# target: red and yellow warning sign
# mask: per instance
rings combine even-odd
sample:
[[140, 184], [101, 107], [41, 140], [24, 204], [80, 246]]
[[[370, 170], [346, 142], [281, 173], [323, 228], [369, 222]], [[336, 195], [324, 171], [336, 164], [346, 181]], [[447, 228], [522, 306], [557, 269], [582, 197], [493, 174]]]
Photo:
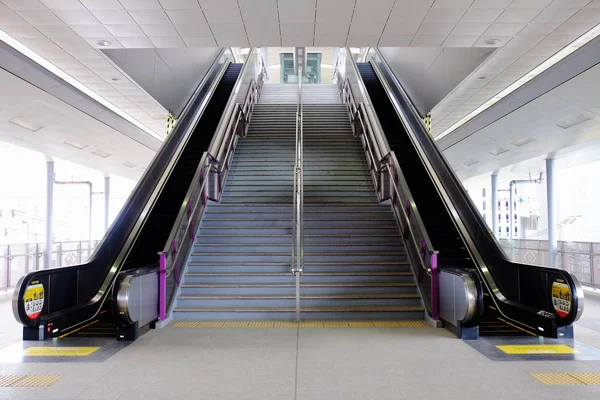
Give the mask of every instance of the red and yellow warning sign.
[[572, 295], [570, 288], [562, 279], [557, 279], [552, 286], [552, 303], [554, 308], [556, 312], [559, 317], [563, 318], [567, 317], [571, 309]]
[[27, 287], [23, 298], [25, 307], [25, 312], [29, 319], [34, 320], [40, 315], [43, 308], [44, 302], [44, 289], [43, 284], [39, 283], [39, 281], [32, 281]]

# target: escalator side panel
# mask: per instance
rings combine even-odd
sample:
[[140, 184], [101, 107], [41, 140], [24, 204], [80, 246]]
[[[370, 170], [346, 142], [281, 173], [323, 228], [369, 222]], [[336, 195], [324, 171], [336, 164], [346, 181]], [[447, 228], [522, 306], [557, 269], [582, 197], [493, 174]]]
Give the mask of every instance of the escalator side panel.
[[[558, 326], [551, 300], [550, 289], [555, 279], [564, 279], [573, 289], [577, 287], [570, 275], [560, 270], [516, 264], [509, 261], [493, 237], [460, 183], [431, 139], [423, 130], [420, 123], [403, 99], [398, 101], [413, 130], [419, 130], [415, 134], [417, 141], [434, 170], [466, 231], [478, 259], [483, 261], [491, 276], [486, 278], [473, 260], [465, 240], [459, 232], [451, 211], [447, 208], [435, 183], [396, 110], [373, 68], [370, 63], [357, 63], [358, 68], [372, 103], [391, 148], [396, 154], [408, 184], [434, 248], [439, 251], [439, 268], [452, 267], [475, 269], [484, 282], [495, 284], [505, 298], [496, 298], [484, 287], [484, 293], [488, 295], [483, 318], [499, 320], [501, 315], [518, 325], [522, 321], [524, 330], [534, 331], [540, 327], [539, 331], [545, 335], [555, 336]], [[570, 325], [578, 311], [572, 309], [570, 315], [561, 321], [563, 325]], [[502, 307], [501, 314], [497, 309], [498, 305]]]
[[[106, 299], [110, 300], [110, 289], [105, 295], [98, 292], [99, 287], [113, 263], [112, 258], [121, 251], [122, 244], [109, 234], [126, 230], [121, 224], [130, 226], [133, 219], [145, 218], [140, 232], [134, 242], [124, 263], [118, 267], [117, 271], [137, 268], [155, 264], [158, 260], [158, 252], [162, 250], [173, 225], [202, 155], [207, 149], [242, 67], [242, 64], [230, 64], [217, 85], [214, 92], [173, 167], [167, 180], [147, 215], [128, 211], [137, 204], [138, 197], [149, 200], [149, 196], [156, 188], [148, 186], [152, 183], [156, 186], [162, 178], [165, 167], [175, 155], [175, 149], [162, 150], [155, 158], [148, 171], [123, 210], [99, 249], [90, 263], [70, 268], [46, 271], [46, 291], [53, 290], [53, 295], [42, 318], [43, 322], [51, 321], [52, 326], [58, 329], [58, 336], [66, 329], [80, 325], [98, 313], [100, 308], [108, 310]], [[176, 135], [182, 135], [194, 121], [183, 121], [163, 145], [168, 148], [172, 143], [182, 142], [183, 138]], [[198, 97], [187, 114], [193, 115], [202, 102]], [[93, 302], [87, 300], [99, 294], [105, 301]]]

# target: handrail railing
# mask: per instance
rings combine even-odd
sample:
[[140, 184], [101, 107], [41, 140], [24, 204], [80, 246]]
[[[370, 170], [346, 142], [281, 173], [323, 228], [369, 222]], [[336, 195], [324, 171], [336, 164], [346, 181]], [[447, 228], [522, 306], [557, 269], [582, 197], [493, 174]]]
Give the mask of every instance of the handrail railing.
[[[424, 129], [423, 123], [411, 104], [410, 99], [380, 53], [376, 50], [371, 64], [388, 95], [414, 148], [414, 158], [422, 161], [424, 169], [439, 193], [442, 205], [446, 208], [469, 252], [484, 287], [488, 292], [499, 314], [513, 324], [545, 336], [558, 337], [567, 333], [569, 326], [579, 318], [583, 310], [583, 289], [573, 274], [554, 268], [536, 267], [510, 262], [483, 220], [461, 183], [453, 172], [441, 151]], [[552, 292], [557, 287], [567, 286], [570, 293], [571, 302], [567, 312], [557, 312], [558, 305], [553, 301]]]
[[304, 269], [304, 219], [303, 215], [304, 211], [303, 172], [303, 117], [302, 94], [302, 68], [298, 67], [298, 95], [296, 117], [295, 155], [294, 178], [293, 207], [293, 225], [291, 261], [291, 272], [295, 274], [296, 284], [296, 320], [299, 321], [300, 303], [300, 286], [299, 288], [300, 275]]
[[[415, 203], [399, 165], [395, 153], [391, 151], [377, 119], [370, 106], [370, 101], [366, 88], [359, 88], [368, 105], [363, 102], [358, 104], [354, 95], [351, 80], [342, 76], [338, 64], [335, 75], [342, 98], [348, 109], [352, 124], [354, 135], [360, 139], [367, 158], [368, 166], [380, 201], [390, 200], [395, 216], [400, 227], [405, 246], [425, 304], [430, 316], [434, 319], [438, 319], [437, 260], [438, 252], [434, 250]], [[351, 72], [356, 74], [358, 85], [363, 85], [355, 61], [349, 58], [352, 65]]]
[[[180, 285], [181, 275], [196, 235], [196, 231], [209, 200], [219, 202], [238, 138], [246, 135], [249, 120], [259, 96], [266, 74], [266, 69], [260, 58], [260, 71], [256, 79], [252, 78], [243, 104], [234, 102], [244, 80], [250, 60], [244, 64], [230, 98], [226, 111], [222, 117], [208, 151], [204, 153], [198, 166], [175, 223], [163, 250], [159, 253], [160, 259], [159, 286], [159, 320], [164, 321], [174, 301], [176, 289]], [[210, 188], [211, 173], [214, 178], [211, 197]]]

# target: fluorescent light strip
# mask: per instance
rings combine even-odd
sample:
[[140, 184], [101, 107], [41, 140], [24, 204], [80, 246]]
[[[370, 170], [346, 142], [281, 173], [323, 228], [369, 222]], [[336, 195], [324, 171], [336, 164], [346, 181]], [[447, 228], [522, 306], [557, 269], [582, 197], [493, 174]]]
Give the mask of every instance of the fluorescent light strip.
[[162, 143], [164, 138], [122, 110], [111, 103], [89, 88], [38, 54], [21, 43], [17, 40], [0, 29], [0, 39], [13, 48], [63, 80], [70, 84], [96, 101], [106, 107]]
[[445, 137], [464, 124], [494, 104], [526, 83], [551, 67], [581, 47], [600, 35], [600, 23], [593, 28], [572, 42], [564, 48], [509, 86], [479, 107], [448, 128], [434, 139], [437, 141]]

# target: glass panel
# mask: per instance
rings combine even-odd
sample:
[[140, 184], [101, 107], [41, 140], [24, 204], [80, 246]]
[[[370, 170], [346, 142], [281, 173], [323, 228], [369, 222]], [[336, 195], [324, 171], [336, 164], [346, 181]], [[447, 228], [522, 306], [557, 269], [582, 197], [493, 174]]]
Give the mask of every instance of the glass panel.
[[25, 275], [27, 267], [28, 257], [21, 253], [21, 255], [16, 255], [11, 259], [10, 264], [11, 271], [10, 276], [10, 280], [8, 283], [8, 287], [10, 288], [14, 287], [20, 278]]
[[293, 53], [280, 53], [281, 75], [281, 83], [297, 83], [297, 77], [295, 73], [293, 55]]
[[593, 243], [593, 253], [596, 254], [600, 254], [600, 243]]
[[563, 242], [563, 251], [566, 252], [585, 253], [589, 254], [591, 249], [590, 244], [589, 242]]
[[581, 283], [591, 285], [592, 281], [591, 274], [591, 256], [587, 254], [562, 253], [560, 258], [562, 259], [562, 268], [567, 271], [571, 273], [577, 277]]
[[306, 71], [305, 75], [304, 82], [309, 83], [321, 83], [321, 59], [322, 53], [307, 53], [307, 60]]

